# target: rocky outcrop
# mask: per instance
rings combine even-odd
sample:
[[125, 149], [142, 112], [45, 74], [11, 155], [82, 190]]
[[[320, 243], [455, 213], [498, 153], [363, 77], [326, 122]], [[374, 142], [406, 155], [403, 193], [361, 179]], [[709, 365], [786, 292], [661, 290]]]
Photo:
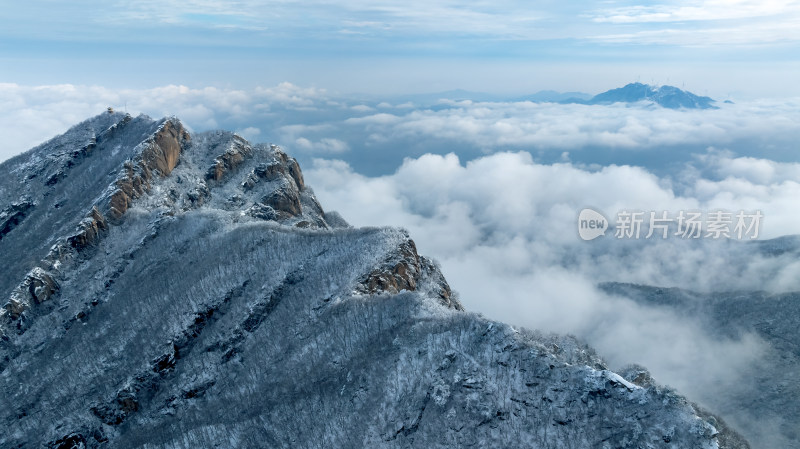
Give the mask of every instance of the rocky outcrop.
[[268, 181], [273, 181], [284, 178], [286, 174], [285, 170], [285, 166], [277, 161], [266, 164], [260, 164], [256, 167], [253, 170], [242, 185], [242, 188], [246, 191], [252, 190], [256, 185], [258, 183], [263, 180]]
[[159, 131], [153, 136], [151, 145], [148, 145], [142, 153], [142, 160], [145, 166], [152, 171], [158, 171], [161, 176], [168, 176], [179, 162], [180, 156], [184, 145], [191, 140], [189, 133], [185, 130], [181, 122], [176, 119], [166, 121]]
[[116, 189], [109, 199], [109, 214], [112, 219], [119, 220], [128, 209], [132, 201], [140, 197], [150, 189], [151, 182], [155, 174], [162, 177], [168, 176], [179, 162], [182, 150], [192, 139], [178, 119], [172, 119], [165, 122], [159, 130], [149, 139], [141, 144], [143, 148], [136, 159], [126, 162], [116, 184]]
[[269, 207], [285, 216], [292, 217], [300, 215], [302, 211], [300, 199], [300, 193], [293, 183], [282, 183], [282, 185], [261, 199], [262, 204]]
[[274, 153], [274, 159], [271, 163], [259, 165], [254, 172], [255, 179], [265, 179], [268, 181], [273, 181], [283, 177], [292, 180], [297, 190], [301, 190], [305, 189], [304, 179], [299, 165], [294, 158], [290, 157], [276, 146], [272, 144], [271, 148]]
[[418, 281], [422, 275], [419, 256], [417, 252], [415, 243], [409, 238], [401, 243], [395, 252], [394, 252], [376, 268], [365, 276], [359, 283], [358, 291], [368, 294], [385, 293], [395, 294], [403, 290], [416, 291]]
[[50, 299], [58, 292], [59, 286], [56, 282], [51, 274], [41, 268], [37, 267], [30, 271], [24, 280], [15, 290], [8, 301], [0, 312], [0, 321], [8, 327], [13, 324], [20, 333], [23, 329], [23, 323], [19, 320], [23, 313], [30, 308], [35, 305], [41, 304]]
[[239, 167], [252, 152], [252, 148], [242, 137], [235, 136], [231, 146], [221, 155], [216, 158], [212, 167], [208, 169], [206, 176], [207, 180], [222, 181], [228, 175]]
[[365, 294], [378, 294], [383, 293], [396, 294], [402, 291], [408, 291], [427, 290], [435, 296], [441, 304], [456, 310], [463, 310], [463, 307], [456, 298], [438, 267], [432, 260], [419, 256], [414, 241], [408, 237], [398, 245], [397, 249], [376, 267], [359, 281], [356, 291]]
[[22, 222], [34, 206], [33, 202], [23, 201], [11, 205], [0, 212], [0, 240]]
[[77, 233], [67, 238], [67, 241], [70, 246], [78, 251], [80, 251], [92, 245], [101, 237], [101, 233], [107, 229], [107, 224], [105, 219], [95, 206], [89, 216], [80, 222]]
[[97, 244], [108, 227], [106, 220], [95, 206], [88, 216], [79, 223], [74, 234], [55, 244], [46, 258], [42, 262], [42, 266], [47, 268], [37, 267], [32, 270], [15, 290], [8, 301], [0, 312], [3, 318], [0, 322], [0, 334], [3, 327], [10, 327], [15, 329], [17, 333], [22, 333], [27, 329], [23, 314], [28, 310], [51, 299], [59, 290], [58, 284], [55, 279], [57, 269], [64, 261], [69, 254], [80, 253]]
[[292, 158], [288, 158], [285, 154], [281, 152], [281, 154], [286, 160], [286, 165], [288, 169], [289, 174], [295, 182], [296, 186], [301, 190], [305, 188], [304, 178], [303, 178], [301, 170], [296, 160]]

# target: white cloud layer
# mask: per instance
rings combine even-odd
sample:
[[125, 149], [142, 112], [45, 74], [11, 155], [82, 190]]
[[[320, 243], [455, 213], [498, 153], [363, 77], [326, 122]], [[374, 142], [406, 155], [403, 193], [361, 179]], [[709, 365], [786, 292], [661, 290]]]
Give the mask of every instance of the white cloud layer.
[[191, 128], [198, 131], [220, 128], [239, 130], [249, 138], [282, 144], [289, 151], [302, 156], [353, 152], [347, 160], [363, 171], [364, 167], [356, 165], [361, 159], [390, 158], [392, 170], [412, 148], [417, 156], [429, 151], [443, 154], [452, 151], [473, 156], [500, 151], [528, 151], [561, 154], [567, 150], [575, 162], [582, 160], [580, 151], [589, 148], [617, 149], [640, 155], [649, 153], [658, 158], [664, 147], [682, 148], [686, 146], [728, 148], [743, 156], [762, 157], [770, 152], [781, 153], [785, 159], [794, 153], [796, 141], [800, 140], [800, 99], [763, 100], [721, 105], [717, 110], [671, 110], [658, 107], [615, 105], [605, 106], [567, 105], [519, 101], [483, 102], [441, 100], [433, 106], [392, 105], [381, 101], [359, 101], [334, 97], [323, 89], [300, 87], [286, 82], [274, 87], [246, 89], [200, 88], [172, 85], [148, 89], [111, 89], [102, 87], [69, 85], [31, 86], [0, 84], [0, 132], [4, 137], [0, 161], [28, 149], [109, 106], [155, 117], [177, 115]]
[[[590, 243], [578, 239], [577, 212], [591, 206], [612, 216], [617, 210], [734, 210], [758, 208], [764, 213], [762, 238], [797, 233], [800, 212], [792, 205], [800, 195], [797, 164], [786, 164], [710, 151], [685, 170], [693, 176], [664, 179], [638, 167], [607, 166], [595, 171], [568, 163], [539, 165], [526, 153], [499, 153], [463, 163], [456, 155], [428, 155], [408, 160], [392, 175], [377, 177], [360, 176], [342, 161], [319, 160], [304, 173], [323, 205], [339, 212], [355, 225], [400, 225], [409, 229], [421, 252], [440, 260], [445, 275], [468, 309], [519, 325], [563, 333], [571, 333], [586, 339], [616, 366], [636, 362], [648, 367], [660, 382], [667, 383], [699, 400], [710, 397], [724, 384], [732, 382], [761, 356], [762, 342], [750, 333], [739, 339], [721, 339], [709, 335], [701, 324], [678, 316], [666, 309], [645, 306], [597, 290], [597, 282], [617, 281], [702, 290], [747, 289], [781, 291], [800, 291], [800, 262], [793, 256], [760, 256], [750, 243], [675, 239], [615, 240], [612, 232]], [[715, 174], [713, 178], [697, 177], [699, 171]], [[681, 196], [670, 187], [683, 183]]]
[[480, 103], [463, 101], [448, 103], [453, 107], [438, 109], [418, 109], [405, 114], [391, 114], [384, 112], [346, 120], [346, 124], [360, 126], [378, 136], [434, 137], [472, 143], [491, 148], [512, 146], [534, 148], [570, 149], [593, 145], [621, 148], [643, 149], [669, 145], [692, 144], [714, 141], [721, 145], [733, 142], [740, 138], [760, 135], [766, 131], [778, 135], [797, 134], [800, 129], [800, 108], [795, 102], [761, 101], [739, 104], [725, 104], [718, 110], [675, 110], [660, 108], [636, 108], [622, 103], [608, 106], [524, 102]]
[[342, 153], [349, 150], [348, 144], [338, 139], [330, 138], [324, 138], [318, 141], [312, 141], [303, 137], [295, 139], [295, 146], [300, 150], [308, 150], [320, 153]]

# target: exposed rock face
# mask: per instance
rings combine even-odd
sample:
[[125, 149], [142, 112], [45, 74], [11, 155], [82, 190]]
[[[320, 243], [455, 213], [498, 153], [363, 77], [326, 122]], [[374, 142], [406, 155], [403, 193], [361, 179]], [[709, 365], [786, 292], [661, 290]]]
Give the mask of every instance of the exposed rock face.
[[220, 181], [229, 173], [236, 169], [251, 153], [252, 149], [246, 141], [238, 136], [234, 136], [233, 144], [221, 155], [215, 158], [213, 165], [207, 172], [207, 178], [216, 181]]
[[165, 122], [163, 126], [153, 137], [153, 144], [148, 146], [142, 154], [142, 159], [145, 165], [152, 170], [157, 170], [163, 176], [168, 176], [179, 162], [181, 152], [184, 145], [191, 140], [190, 136], [179, 121], [175, 120]]
[[252, 174], [246, 182], [248, 188], [252, 188], [252, 184], [256, 182], [260, 179], [264, 179], [268, 181], [274, 181], [281, 178], [292, 179], [295, 189], [300, 190], [305, 189], [305, 185], [301, 170], [299, 166], [295, 160], [287, 155], [276, 146], [270, 146], [275, 153], [273, 161], [266, 164], [260, 164], [253, 170]]
[[[302, 212], [302, 203], [301, 192], [306, 189], [300, 168], [296, 161], [285, 154], [276, 147], [271, 147], [275, 155], [272, 162], [265, 164], [260, 164], [253, 169], [242, 184], [242, 188], [249, 193], [260, 182], [277, 182], [279, 186], [261, 199], [253, 213], [257, 218], [262, 216], [287, 218], [299, 216]], [[318, 215], [324, 216], [322, 209], [314, 199], [312, 205]], [[303, 228], [311, 224], [306, 222]]]
[[421, 288], [425, 289], [443, 305], [456, 310], [465, 310], [453, 293], [437, 266], [430, 260], [418, 255], [415, 243], [407, 236], [398, 246], [381, 264], [363, 278], [359, 283], [357, 291], [367, 294], [373, 294], [385, 292], [394, 294], [403, 291], [416, 291]]
[[[0, 242], [1, 253], [17, 262], [0, 277], [0, 292], [6, 300], [0, 319], [0, 447], [520, 447], [646, 447], [745, 448], [747, 443], [672, 391], [636, 377], [638, 385], [608, 370], [592, 350], [575, 339], [515, 329], [465, 312], [434, 262], [421, 256], [407, 232], [390, 228], [352, 229], [336, 213], [325, 213], [304, 181], [298, 164], [275, 146], [253, 145], [230, 133], [216, 132], [188, 136], [175, 118], [161, 122], [104, 113], [45, 145], [0, 165], [0, 209], [7, 210], [25, 191], [34, 207]], [[68, 143], [83, 149], [87, 137], [95, 146], [74, 160]], [[46, 183], [52, 173], [62, 173], [54, 186]]]
[[417, 283], [421, 276], [420, 259], [414, 242], [409, 238], [402, 242], [394, 253], [378, 267], [366, 276], [365, 280], [361, 282], [364, 291], [371, 294], [381, 292], [397, 293], [403, 290], [416, 291]]
[[298, 216], [301, 212], [301, 208], [299, 192], [294, 184], [284, 183], [277, 189], [262, 198], [261, 203], [266, 206], [269, 206], [276, 211], [284, 213], [291, 217]]
[[69, 245], [79, 251], [82, 250], [96, 242], [101, 236], [101, 232], [107, 229], [107, 225], [105, 219], [96, 207], [93, 207], [89, 217], [86, 218], [79, 223], [78, 232], [67, 239]]
[[303, 177], [299, 166], [295, 160], [288, 158], [284, 153], [283, 157], [287, 159], [286, 164], [287, 165], [289, 174], [295, 182], [296, 186], [300, 189], [304, 189], [305, 185]]
[[58, 290], [58, 285], [50, 274], [37, 266], [29, 273], [18, 287], [12, 294], [8, 301], [3, 308], [5, 314], [1, 315], [5, 319], [7, 323], [16, 323], [18, 330], [21, 330], [21, 323], [17, 321], [24, 311], [34, 305], [40, 304], [51, 298]]
[[153, 136], [141, 144], [143, 148], [136, 159], [125, 163], [123, 170], [116, 183], [117, 190], [112, 194], [109, 205], [110, 209], [109, 214], [114, 219], [119, 219], [125, 214], [131, 202], [149, 190], [154, 172], [163, 177], [168, 176], [179, 162], [182, 149], [191, 140], [189, 135], [180, 122], [175, 120], [165, 122]]

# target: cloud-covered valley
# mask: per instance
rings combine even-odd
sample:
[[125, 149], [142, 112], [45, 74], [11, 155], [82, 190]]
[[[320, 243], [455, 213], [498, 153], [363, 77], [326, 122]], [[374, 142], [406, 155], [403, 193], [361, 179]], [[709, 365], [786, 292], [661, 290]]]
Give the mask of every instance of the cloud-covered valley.
[[672, 177], [659, 177], [643, 168], [613, 165], [592, 169], [570, 163], [539, 164], [527, 153], [499, 153], [464, 162], [453, 154], [408, 158], [394, 174], [377, 177], [357, 175], [346, 162], [318, 159], [306, 174], [323, 204], [342, 213], [356, 225], [399, 224], [409, 229], [421, 252], [435, 257], [467, 308], [516, 325], [575, 335], [587, 340], [617, 368], [635, 362], [648, 367], [657, 379], [703, 403], [715, 405], [736, 383], [748, 384], [747, 378], [766, 355], [765, 343], [753, 332], [722, 338], [699, 319], [691, 319], [671, 308], [640, 304], [598, 288], [598, 283], [614, 281], [702, 291], [756, 291], [787, 292], [800, 290], [800, 262], [795, 238], [771, 240], [768, 248], [781, 250], [771, 253], [749, 241], [669, 238], [616, 239], [612, 230], [598, 240], [586, 242], [578, 238], [577, 214], [584, 206], [603, 211], [612, 219], [618, 210], [670, 211], [691, 210], [760, 210], [764, 216], [760, 240], [796, 233], [800, 214], [793, 205], [800, 194], [798, 164], [735, 156], [725, 151], [712, 150], [698, 156]]

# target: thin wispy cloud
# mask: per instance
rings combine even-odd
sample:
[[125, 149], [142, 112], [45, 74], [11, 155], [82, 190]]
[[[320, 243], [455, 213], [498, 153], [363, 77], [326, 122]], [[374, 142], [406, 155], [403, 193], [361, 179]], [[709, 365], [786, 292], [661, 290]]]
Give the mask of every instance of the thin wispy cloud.
[[800, 40], [800, 16], [785, 21], [761, 23], [747, 23], [736, 26], [713, 27], [701, 29], [677, 28], [668, 28], [652, 30], [645, 30], [628, 33], [598, 35], [593, 38], [599, 41], [640, 45], [666, 44], [688, 46], [698, 46], [737, 45], [746, 46], [795, 42]]
[[[115, 41], [135, 30], [149, 29], [161, 36], [178, 35], [192, 29], [229, 29], [235, 34], [217, 38], [236, 41], [245, 36], [280, 37], [290, 40], [392, 38], [397, 45], [425, 43], [432, 46], [434, 36], [442, 44], [468, 38], [544, 41], [565, 39], [594, 41], [600, 38], [611, 41], [628, 42], [640, 35], [647, 42], [657, 42], [652, 33], [663, 36], [658, 42], [687, 45], [686, 39], [669, 40], [670, 32], [678, 35], [693, 32], [700, 36], [711, 34], [716, 35], [723, 30], [737, 30], [740, 34], [724, 42], [731, 44], [754, 42], [774, 42], [774, 38], [766, 39], [758, 29], [773, 28], [788, 32], [800, 16], [800, 5], [795, 1], [685, 1], [646, 5], [615, 1], [598, 8], [596, 3], [588, 2], [533, 5], [529, 2], [506, 0], [499, 2], [467, 2], [459, 0], [440, 2], [383, 0], [375, 2], [352, 0], [334, 3], [322, 0], [303, 2], [241, 0], [226, 2], [208, 0], [168, 1], [143, 0], [136, 2], [115, 1], [99, 5], [89, 2], [70, 2], [69, 6], [48, 4], [51, 14], [75, 18], [92, 25], [86, 32], [99, 36], [110, 30]], [[40, 26], [43, 37], [59, 32], [59, 25], [72, 28], [74, 24], [64, 20], [54, 20], [51, 29]], [[35, 24], [24, 12], [36, 5], [19, 6], [19, 14], [11, 13], [8, 17]], [[782, 40], [797, 40], [795, 33], [789, 33]], [[269, 41], [256, 41], [249, 45], [270, 45]], [[12, 30], [25, 31], [8, 20]], [[293, 34], [305, 29], [305, 37]], [[246, 33], [237, 37], [235, 31]]]
[[605, 23], [657, 23], [699, 21], [724, 21], [738, 19], [749, 19], [769, 17], [784, 19], [788, 16], [796, 18], [800, 13], [800, 2], [791, 0], [754, 1], [750, 0], [715, 0], [711, 1], [682, 1], [651, 5], [638, 5], [604, 10], [592, 20], [596, 22]]
[[179, 2], [175, 1], [162, 1], [143, 0], [135, 2], [119, 1], [110, 2], [104, 10], [103, 19], [115, 23], [130, 25], [130, 21], [172, 25], [179, 24], [186, 24], [205, 25], [213, 27], [226, 23], [255, 23], [262, 14], [252, 9], [258, 2], [238, 1], [188, 0]]
[[273, 30], [279, 33], [286, 29], [315, 28], [315, 34], [350, 32], [363, 35], [385, 35], [411, 31], [435, 33], [456, 33], [501, 37], [522, 36], [525, 27], [521, 26], [530, 23], [542, 15], [523, 2], [511, 1], [490, 4], [466, 3], [458, 1], [442, 2], [427, 2], [421, 1], [403, 2], [391, 1], [365, 2], [352, 0], [343, 2], [314, 1], [301, 3], [291, 2], [236, 1], [228, 2], [193, 0], [184, 2], [144, 0], [140, 2], [116, 2], [105, 8], [100, 17], [113, 23], [128, 24], [132, 23], [193, 26], [217, 28], [223, 26], [254, 30]]
[[783, 0], [762, 2], [742, 0], [738, 1], [687, 1], [648, 5], [637, 5], [606, 9], [597, 12], [592, 19], [596, 23], [610, 26], [599, 29], [600, 33], [591, 38], [610, 43], [646, 45], [711, 46], [745, 46], [787, 43], [800, 41], [799, 25], [800, 21], [800, 2]]

